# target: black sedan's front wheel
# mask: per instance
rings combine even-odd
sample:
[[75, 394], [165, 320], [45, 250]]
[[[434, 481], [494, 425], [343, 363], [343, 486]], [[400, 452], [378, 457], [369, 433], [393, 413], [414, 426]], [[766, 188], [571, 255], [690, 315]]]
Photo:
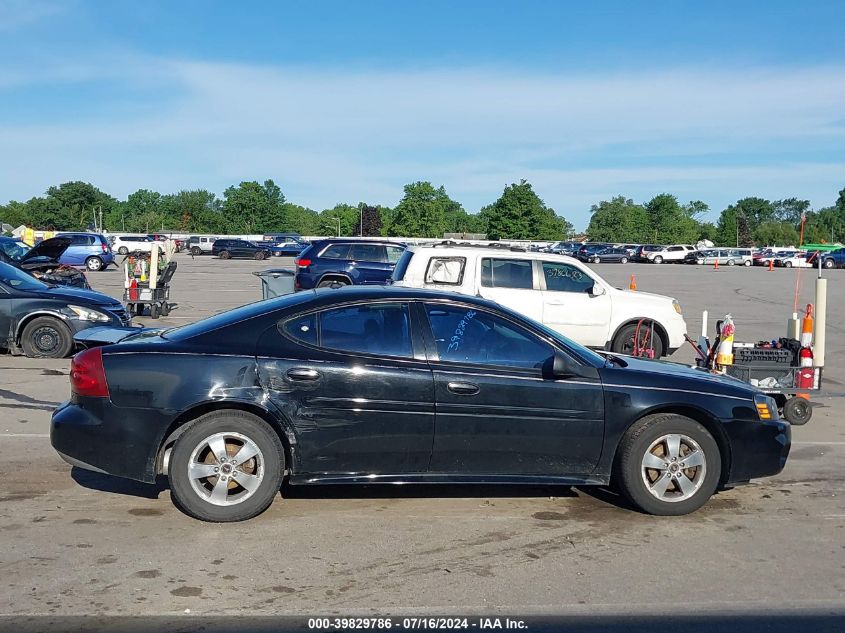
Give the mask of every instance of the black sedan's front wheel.
[[621, 490], [630, 502], [646, 513], [655, 515], [674, 516], [688, 514], [702, 507], [716, 490], [721, 474], [721, 455], [716, 441], [703, 425], [687, 417], [675, 414], [658, 414], [643, 418], [632, 426], [623, 437], [617, 455], [614, 476]]
[[231, 522], [250, 519], [267, 509], [280, 489], [285, 466], [284, 451], [278, 436], [263, 420], [247, 412], [232, 410], [211, 412], [197, 419], [176, 441], [168, 469], [172, 496], [175, 505], [188, 515], [201, 520], [215, 522]]
[[58, 318], [46, 316], [36, 318], [29, 322], [23, 330], [21, 338], [21, 346], [26, 356], [32, 358], [63, 358], [69, 355], [73, 347], [73, 339], [69, 328]]

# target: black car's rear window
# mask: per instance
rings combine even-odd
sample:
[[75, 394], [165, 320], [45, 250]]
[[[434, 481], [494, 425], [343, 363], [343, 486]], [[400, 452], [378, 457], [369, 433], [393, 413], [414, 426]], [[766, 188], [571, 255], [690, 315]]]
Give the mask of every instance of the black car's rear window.
[[392, 281], [401, 281], [403, 280], [409, 265], [414, 255], [414, 252], [410, 250], [405, 250], [396, 263], [392, 276]]
[[166, 331], [162, 336], [168, 340], [179, 341], [185, 341], [211, 332], [230, 325], [265, 315], [273, 311], [282, 309], [309, 301], [313, 298], [313, 292], [298, 292], [274, 299], [252, 303], [216, 315], [194, 323]]

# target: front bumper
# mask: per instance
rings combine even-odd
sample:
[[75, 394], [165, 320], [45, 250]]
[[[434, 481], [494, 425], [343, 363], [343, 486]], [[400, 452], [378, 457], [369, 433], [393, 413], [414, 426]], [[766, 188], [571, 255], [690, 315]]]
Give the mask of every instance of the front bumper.
[[746, 421], [734, 420], [725, 424], [724, 427], [729, 436], [731, 451], [731, 467], [725, 482], [731, 484], [746, 482], [751, 479], [776, 475], [782, 471], [786, 463], [791, 445], [791, 426], [786, 421], [780, 420], [765, 421], [761, 420], [752, 420]]

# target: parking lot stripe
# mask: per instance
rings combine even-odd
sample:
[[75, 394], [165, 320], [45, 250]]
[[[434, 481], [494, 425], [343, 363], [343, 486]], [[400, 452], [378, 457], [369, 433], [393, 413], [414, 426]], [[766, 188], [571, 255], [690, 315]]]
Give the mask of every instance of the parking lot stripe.
[[49, 438], [49, 434], [22, 433], [1, 433], [0, 437], [7, 438]]

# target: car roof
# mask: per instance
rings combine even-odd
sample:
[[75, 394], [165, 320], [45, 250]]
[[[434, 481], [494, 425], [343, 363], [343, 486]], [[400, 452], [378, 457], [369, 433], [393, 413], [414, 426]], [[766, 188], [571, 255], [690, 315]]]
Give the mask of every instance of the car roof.
[[408, 246], [408, 250], [414, 252], [425, 252], [432, 255], [442, 254], [444, 256], [465, 255], [478, 255], [487, 256], [496, 255], [509, 258], [569, 262], [577, 261], [574, 257], [552, 253], [544, 253], [533, 251], [527, 251], [523, 249], [512, 249], [504, 247], [464, 246], [428, 245]]

